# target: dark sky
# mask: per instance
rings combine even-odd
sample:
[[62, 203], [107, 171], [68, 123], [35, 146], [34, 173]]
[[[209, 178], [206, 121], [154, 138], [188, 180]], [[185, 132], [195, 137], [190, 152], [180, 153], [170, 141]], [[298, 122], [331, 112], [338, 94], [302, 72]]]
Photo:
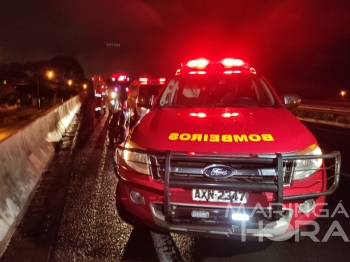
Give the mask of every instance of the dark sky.
[[[49, 60], [56, 55], [69, 55], [75, 57], [81, 64], [88, 79], [95, 74], [106, 74], [123, 71], [134, 77], [144, 74], [150, 74], [155, 77], [172, 75], [183, 60], [200, 56], [219, 57], [235, 56], [249, 60], [256, 69], [264, 74], [274, 83], [288, 88], [296, 86], [300, 89], [309, 88], [314, 90], [320, 87], [331, 89], [350, 87], [350, 0], [302, 0], [289, 1], [249, 0], [240, 1], [230, 0], [66, 0], [0, 0], [0, 63], [5, 63]], [[119, 43], [120, 47], [109, 46], [109, 43]]]

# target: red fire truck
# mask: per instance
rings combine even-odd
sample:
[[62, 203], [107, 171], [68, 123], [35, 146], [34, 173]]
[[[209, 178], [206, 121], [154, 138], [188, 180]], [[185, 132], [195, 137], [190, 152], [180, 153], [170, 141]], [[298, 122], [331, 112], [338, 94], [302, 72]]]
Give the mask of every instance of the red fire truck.
[[121, 98], [122, 94], [126, 94], [128, 92], [128, 88], [130, 84], [130, 78], [125, 74], [115, 73], [107, 77], [100, 75], [96, 75], [92, 77], [93, 86], [94, 90], [95, 110], [96, 116], [100, 116], [108, 111], [110, 112], [114, 110], [114, 107], [117, 99], [125, 100], [127, 98]]
[[97, 117], [102, 115], [104, 112], [104, 110], [106, 107], [104, 99], [105, 98], [107, 86], [106, 79], [104, 76], [98, 75], [96, 75], [92, 77], [92, 79], [94, 92], [95, 114]]
[[315, 137], [288, 109], [295, 107], [300, 103], [300, 98], [294, 94], [283, 95], [281, 99], [263, 76], [259, 74], [246, 62], [239, 59], [231, 58], [212, 60], [202, 58], [186, 62], [167, 83], [152, 105], [149, 100], [138, 99], [139, 105], [151, 109], [129, 134], [125, 143], [117, 147], [114, 158], [115, 170], [118, 180], [116, 200], [118, 210], [124, 220], [135, 225], [145, 225], [154, 230], [192, 234], [215, 237], [251, 237], [281, 240], [291, 237], [320, 216], [325, 202], [325, 197], [333, 193], [339, 184], [340, 170], [340, 152], [323, 153]]

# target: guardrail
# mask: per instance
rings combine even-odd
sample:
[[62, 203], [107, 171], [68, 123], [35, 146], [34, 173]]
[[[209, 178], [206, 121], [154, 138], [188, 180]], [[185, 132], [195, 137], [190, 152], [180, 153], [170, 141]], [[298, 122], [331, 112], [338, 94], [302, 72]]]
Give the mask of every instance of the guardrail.
[[297, 107], [291, 110], [293, 114], [297, 117], [302, 120], [310, 121], [314, 121], [326, 124], [335, 125], [350, 128], [350, 103], [343, 103], [319, 101], [308, 101], [307, 103], [301, 104]]
[[305, 104], [301, 104], [295, 109], [297, 110], [301, 110], [318, 112], [334, 114], [350, 115], [350, 107], [338, 107], [334, 106], [318, 105]]

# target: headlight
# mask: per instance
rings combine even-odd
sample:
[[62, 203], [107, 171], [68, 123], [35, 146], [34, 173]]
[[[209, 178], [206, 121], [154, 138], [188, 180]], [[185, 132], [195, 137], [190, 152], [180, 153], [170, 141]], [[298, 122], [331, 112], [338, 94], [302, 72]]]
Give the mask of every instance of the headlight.
[[114, 102], [116, 101], [112, 100], [110, 101], [111, 105], [114, 105], [116, 103]]
[[[124, 149], [121, 156], [125, 161], [128, 166], [138, 172], [145, 174], [150, 175], [149, 168], [149, 163], [150, 165], [149, 159], [147, 154], [135, 152], [132, 152], [126, 149]], [[126, 143], [125, 146], [127, 148], [132, 148], [132, 146], [128, 143]]]
[[[318, 159], [304, 159], [296, 160], [294, 169], [293, 178], [294, 180], [298, 180], [306, 178], [318, 171], [321, 168], [322, 164], [322, 159], [320, 158]], [[304, 150], [299, 151], [297, 155], [322, 155], [322, 152], [320, 148], [316, 145], [312, 145]]]
[[116, 96], [116, 92], [111, 92], [111, 98], [115, 98]]

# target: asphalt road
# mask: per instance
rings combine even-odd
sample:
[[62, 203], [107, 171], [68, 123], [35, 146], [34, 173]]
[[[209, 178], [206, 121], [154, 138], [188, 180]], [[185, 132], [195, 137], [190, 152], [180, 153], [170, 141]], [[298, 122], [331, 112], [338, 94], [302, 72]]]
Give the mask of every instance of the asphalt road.
[[[343, 230], [350, 239], [350, 201], [348, 196], [350, 177], [346, 174], [350, 174], [350, 133], [347, 129], [310, 123], [306, 123], [318, 139], [325, 153], [336, 149], [341, 151], [343, 160], [341, 184], [335, 194], [327, 198], [329, 214], [335, 213], [333, 217], [321, 218], [317, 220], [321, 228], [316, 236], [320, 243], [308, 237], [297, 243], [289, 242], [243, 242], [225, 239], [214, 239], [193, 237], [176, 234], [160, 234], [141, 229], [134, 228], [121, 220], [115, 208], [115, 190], [117, 179], [113, 172], [112, 162], [113, 150], [107, 147], [108, 138], [107, 133], [108, 117], [94, 118], [91, 99], [87, 99], [69, 127], [61, 143], [58, 147], [54, 160], [43, 175], [43, 180], [23, 219], [19, 225], [6, 251], [0, 261], [246, 261], [350, 261], [349, 243], [335, 233]], [[327, 240], [322, 243], [333, 224], [339, 222], [339, 226]], [[333, 212], [340, 202], [344, 212]]]

